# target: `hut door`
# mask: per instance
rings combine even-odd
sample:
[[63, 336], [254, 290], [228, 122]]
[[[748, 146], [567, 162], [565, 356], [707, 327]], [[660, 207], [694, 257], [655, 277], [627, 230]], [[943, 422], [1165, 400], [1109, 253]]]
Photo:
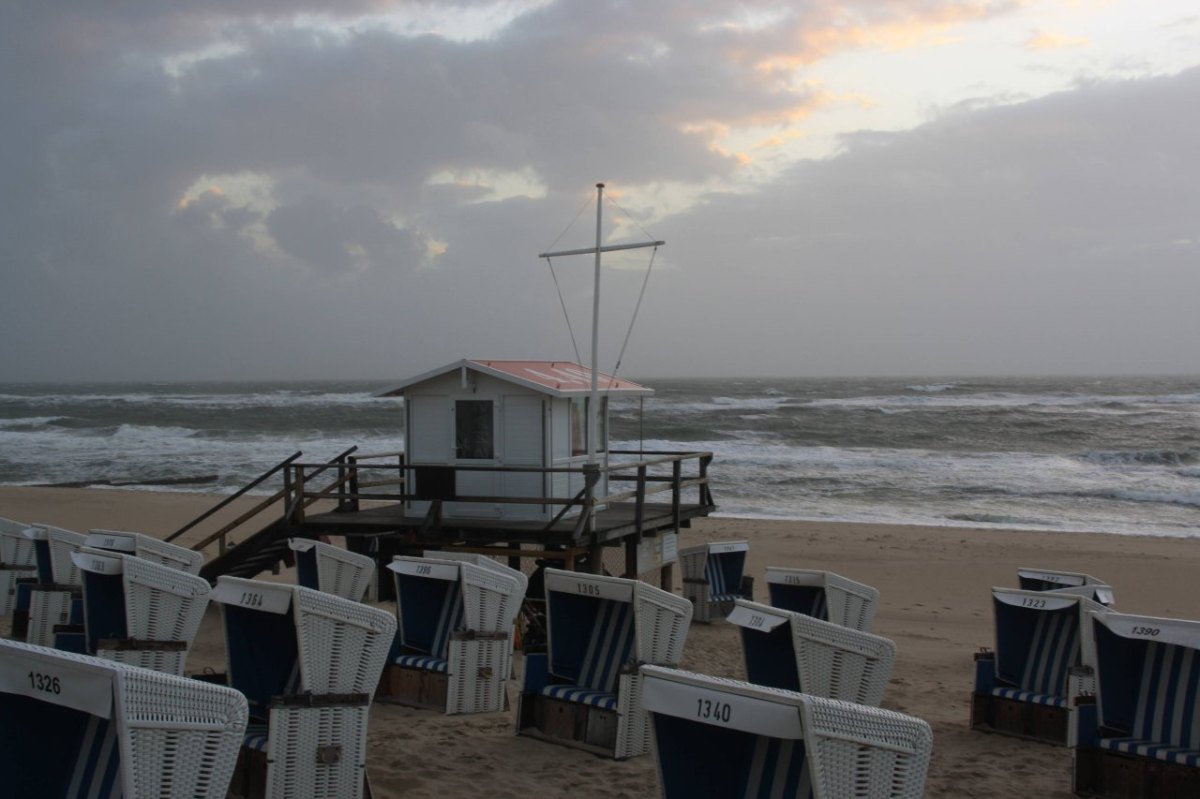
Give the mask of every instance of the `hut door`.
[[[525, 467], [542, 468], [545, 462], [544, 401], [541, 396], [521, 395], [508, 395], [503, 398], [502, 428], [504, 447], [504, 465], [508, 467]], [[546, 489], [544, 472], [507, 471], [501, 473], [502, 483], [501, 495], [509, 497], [544, 497]], [[508, 519], [536, 519], [545, 517], [546, 505], [504, 504], [501, 508], [501, 517]]]
[[[454, 438], [454, 465], [472, 467], [493, 466], [498, 463], [497, 419], [496, 402], [492, 399], [478, 399], [473, 397], [453, 400]], [[460, 496], [482, 497], [497, 496], [498, 472], [469, 470], [459, 468], [456, 477], [456, 493]], [[456, 502], [449, 504], [447, 511], [451, 516], [494, 517], [500, 513], [496, 503]]]

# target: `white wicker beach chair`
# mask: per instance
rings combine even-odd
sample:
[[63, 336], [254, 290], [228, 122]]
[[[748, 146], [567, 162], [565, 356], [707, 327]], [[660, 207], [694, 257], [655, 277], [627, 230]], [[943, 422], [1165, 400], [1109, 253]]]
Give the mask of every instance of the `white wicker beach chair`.
[[5, 796], [44, 799], [76, 799], [80, 797], [122, 797], [126, 799], [224, 799], [247, 722], [246, 698], [231, 689], [90, 657], [11, 641], [0, 641], [0, 768]]
[[1109, 610], [1096, 610], [1089, 618], [1094, 646], [1095, 703], [1084, 700], [1074, 706], [1070, 744], [1073, 748], [1074, 774], [1073, 788], [1078, 795], [1167, 799], [1190, 799], [1200, 795], [1200, 622], [1119, 613]]
[[728, 617], [729, 622], [741, 627], [741, 639], [748, 681], [755, 684], [818, 696], [877, 706], [881, 703], [895, 661], [896, 647], [890, 639], [755, 602], [739, 599]]
[[202, 552], [192, 550], [145, 534], [133, 532], [93, 529], [88, 535], [85, 545], [92, 548], [110, 550], [126, 553], [171, 567], [189, 574], [198, 574], [203, 564], [204, 557]]
[[1060, 570], [1020, 567], [1018, 570], [1019, 588], [1023, 590], [1069, 593], [1085, 596], [1100, 604], [1110, 607], [1114, 602], [1113, 588], [1106, 582], [1087, 574]]
[[17, 583], [19, 579], [36, 580], [36, 560], [33, 541], [25, 536], [24, 532], [30, 525], [6, 518], [0, 518], [0, 618], [10, 616], [16, 604]]
[[731, 541], [727, 542], [713, 542], [679, 550], [679, 559], [682, 567], [684, 596], [695, 604], [693, 621], [707, 623], [715, 619], [724, 618], [732, 608], [733, 601], [738, 598], [752, 598], [752, 578], [745, 576], [744, 571], [748, 545], [747, 541]]
[[1074, 667], [1095, 664], [1088, 614], [1104, 607], [1084, 596], [1065, 593], [992, 588], [995, 619], [995, 650], [977, 653], [971, 724], [976, 729], [1063, 744], [1067, 743], [1069, 703], [1074, 697], [1094, 691], [1093, 681]]
[[86, 537], [79, 533], [50, 525], [34, 524], [23, 532], [33, 542], [38, 570], [38, 582], [19, 587], [13, 626], [14, 637], [35, 645], [53, 647], [56, 626], [82, 622], [81, 576], [71, 556], [81, 548]]
[[531, 734], [619, 759], [645, 754], [649, 748], [649, 720], [641, 705], [641, 679], [636, 668], [642, 664], [678, 665], [693, 612], [690, 601], [636, 580], [548, 569], [544, 573], [547, 626], [547, 651], [543, 654], [526, 653], [517, 724], [518, 733]]
[[670, 799], [921, 799], [933, 743], [931, 727], [920, 719], [883, 709], [671, 669], [643, 666], [643, 704], [651, 717], [661, 796]]
[[[182, 676], [188, 652], [205, 614], [211, 589], [207, 580], [160, 563], [118, 552], [85, 547], [72, 557], [82, 573], [84, 618], [83, 649], [89, 654], [127, 664]], [[65, 648], [59, 635], [59, 648]]]
[[505, 709], [508, 679], [511, 674], [514, 626], [529, 581], [522, 573], [481, 555], [459, 553], [427, 553], [438, 557], [397, 556], [388, 567], [394, 578], [398, 621], [396, 640], [380, 686], [379, 697], [402, 703], [441, 709], [448, 714], [494, 712]]
[[221, 604], [227, 647], [229, 684], [246, 695], [252, 713], [233, 790], [246, 796], [289, 797], [312, 799], [360, 799], [366, 779], [366, 736], [370, 703], [395, 632], [396, 620], [386, 611], [305, 587], [221, 576], [210, 599]]
[[375, 574], [375, 563], [373, 559], [323, 542], [310, 539], [290, 538], [288, 544], [296, 554], [297, 583], [301, 585], [355, 601], [362, 601]]
[[856, 630], [869, 631], [877, 608], [879, 593], [877, 589], [828, 571], [772, 567], [766, 569], [769, 599], [771, 606], [808, 615]]

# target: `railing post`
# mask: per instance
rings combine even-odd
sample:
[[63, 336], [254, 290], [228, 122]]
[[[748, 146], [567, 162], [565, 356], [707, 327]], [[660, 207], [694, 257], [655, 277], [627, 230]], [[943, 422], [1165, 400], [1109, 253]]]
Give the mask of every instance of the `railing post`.
[[646, 464], [643, 464], [638, 467], [637, 474], [637, 482], [635, 502], [635, 529], [640, 539], [643, 532], [647, 470]]
[[350, 467], [349, 472], [348, 488], [343, 490], [348, 492], [349, 496], [343, 496], [339, 502], [339, 510], [352, 511], [359, 511], [359, 482], [358, 459], [355, 455], [348, 458]]
[[672, 473], [672, 513], [673, 523], [675, 534], [680, 531], [681, 491], [682, 460], [679, 458], [675, 458], [672, 464], [673, 468]]
[[304, 525], [305, 509], [304, 497], [305, 495], [306, 484], [305, 465], [297, 465], [294, 483], [294, 494], [295, 504], [293, 510], [291, 522], [293, 525], [298, 527]]

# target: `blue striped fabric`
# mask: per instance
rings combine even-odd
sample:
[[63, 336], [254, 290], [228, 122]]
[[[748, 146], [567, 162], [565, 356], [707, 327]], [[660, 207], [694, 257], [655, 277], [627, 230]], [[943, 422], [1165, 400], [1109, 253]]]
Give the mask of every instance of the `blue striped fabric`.
[[744, 790], [741, 796], [747, 799], [775, 799], [779, 797], [812, 797], [811, 782], [807, 767], [807, 759], [803, 740], [774, 738], [763, 736], [756, 736], [752, 757], [747, 771]]
[[268, 738], [268, 724], [255, 723], [247, 726], [243, 743], [243, 747], [249, 749], [257, 751], [265, 752], [267, 748]]
[[121, 782], [120, 749], [117, 739], [115, 722], [92, 716], [88, 720], [73, 769], [67, 795], [73, 797], [96, 797], [106, 799], [117, 799], [123, 795]]
[[1148, 642], [1143, 660], [1134, 721], [1130, 737], [1105, 739], [1100, 743], [1104, 748], [1190, 766], [1200, 765], [1200, 711], [1198, 707], [1200, 696], [1200, 654], [1194, 649], [1177, 645]]
[[464, 625], [464, 615], [461, 588], [457, 583], [452, 589], [447, 592], [445, 600], [440, 610], [438, 619], [431, 645], [430, 654], [440, 658], [446, 658], [448, 651], [448, 645], [452, 633]]
[[1058, 707], [1066, 707], [1067, 703], [1065, 697], [1043, 694], [1018, 688], [1002, 687], [997, 687], [992, 689], [992, 694], [996, 696], [1029, 703]]
[[541, 691], [542, 695], [555, 699], [593, 706], [609, 710], [615, 710], [617, 705], [617, 694], [599, 691], [576, 685], [547, 685]]
[[715, 601], [720, 601], [730, 595], [730, 590], [726, 584], [724, 571], [721, 567], [719, 556], [709, 553], [706, 559], [705, 566], [705, 578], [709, 584], [710, 598]]
[[615, 692], [621, 668], [631, 660], [634, 639], [633, 609], [631, 604], [612, 600], [602, 600], [582, 663], [579, 678], [579, 685], [609, 694]]
[[602, 598], [597, 601], [597, 613], [580, 666], [580, 671], [575, 684], [546, 685], [541, 691], [544, 696], [610, 709], [616, 708], [616, 692], [621, 670], [632, 658], [635, 631], [632, 604]]
[[1080, 657], [1080, 636], [1077, 612], [1038, 612], [1036, 624], [1021, 681], [1020, 688], [1032, 693], [1056, 697], [1065, 697], [1068, 672], [1071, 667], [1078, 664]]
[[426, 655], [402, 655], [394, 659], [393, 663], [398, 666], [442, 673], [448, 673], [448, 661], [442, 658]]

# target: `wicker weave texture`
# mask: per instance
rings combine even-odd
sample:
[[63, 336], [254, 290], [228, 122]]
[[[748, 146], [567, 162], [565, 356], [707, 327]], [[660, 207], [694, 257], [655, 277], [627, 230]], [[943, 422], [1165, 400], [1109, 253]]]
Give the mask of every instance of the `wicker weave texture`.
[[46, 531], [50, 554], [52, 576], [56, 584], [77, 586], [83, 584], [79, 569], [75, 564], [71, 556], [83, 546], [87, 536], [66, 529], [47, 525], [35, 525]]
[[639, 581], [634, 581], [635, 620], [637, 635], [635, 658], [640, 663], [651, 663], [674, 666], [680, 662], [693, 613], [692, 603], [687, 599]]
[[[270, 712], [270, 735], [267, 746], [268, 755], [266, 797], [270, 799], [359, 799], [362, 795], [363, 775], [365, 771], [368, 706], [329, 706], [308, 708], [290, 707], [273, 707]], [[319, 751], [336, 751], [336, 757], [327, 758], [335, 762], [320, 762]]]
[[511, 670], [512, 638], [507, 636], [499, 639], [483, 639], [451, 638], [448, 649], [448, 679], [446, 713], [451, 714], [498, 712], [504, 710], [508, 678]]
[[348, 599], [361, 602], [369, 587], [375, 571], [375, 562], [370, 558], [316, 541], [318, 577], [321, 590]]
[[800, 707], [810, 767], [814, 799], [846, 799], [856, 797], [888, 799], [922, 799], [933, 743], [932, 729], [923, 720], [890, 711], [834, 700], [807, 697]]
[[0, 518], [0, 618], [9, 615], [15, 606], [15, 586], [18, 578], [35, 576], [36, 559], [34, 542], [22, 533], [28, 525], [8, 519]]
[[197, 633], [206, 610], [211, 589], [209, 583], [204, 579], [171, 567], [140, 558], [123, 556], [123, 577], [125, 586], [126, 622], [130, 637], [145, 640], [191, 642]]
[[301, 690], [317, 693], [373, 693], [384, 665], [396, 628], [396, 619], [388, 612], [322, 592], [297, 586], [292, 588], [301, 667]]
[[69, 620], [72, 600], [72, 593], [68, 591], [44, 590], [35, 587], [30, 594], [29, 621], [26, 642], [38, 646], [52, 647], [54, 643], [54, 626], [67, 624]]

